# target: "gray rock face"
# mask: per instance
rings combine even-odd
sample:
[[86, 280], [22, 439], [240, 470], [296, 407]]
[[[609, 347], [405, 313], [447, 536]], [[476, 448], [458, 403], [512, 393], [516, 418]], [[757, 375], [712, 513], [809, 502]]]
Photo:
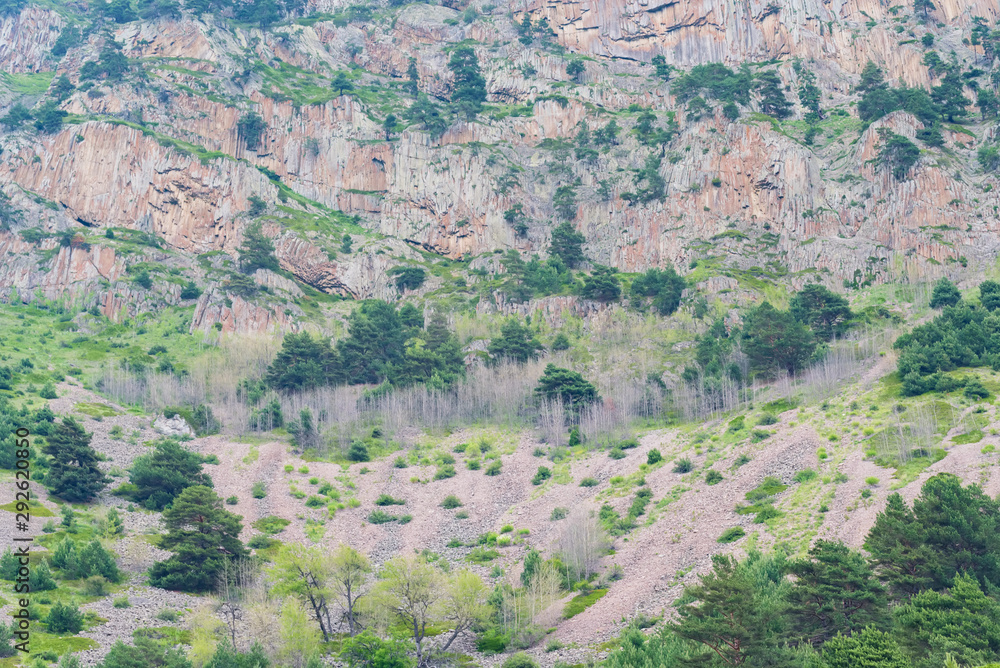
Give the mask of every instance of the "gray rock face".
[[194, 436], [194, 431], [180, 415], [176, 415], [170, 419], [164, 416], [157, 418], [153, 425], [154, 430], [165, 436], [184, 436], [182, 435]]

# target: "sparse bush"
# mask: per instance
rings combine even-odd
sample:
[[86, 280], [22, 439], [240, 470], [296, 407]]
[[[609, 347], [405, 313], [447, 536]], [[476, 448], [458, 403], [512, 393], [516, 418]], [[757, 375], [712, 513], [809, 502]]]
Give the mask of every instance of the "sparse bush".
[[552, 473], [550, 469], [543, 466], [539, 466], [537, 471], [531, 482], [534, 485], [540, 485], [552, 477]]
[[705, 480], [708, 485], [714, 485], [720, 482], [724, 479], [723, 475], [717, 471], [713, 470], [709, 470], [706, 474]]
[[381, 494], [375, 501], [375, 505], [379, 506], [400, 505], [405, 505], [405, 500], [395, 498], [389, 495], [385, 494]]
[[586, 477], [580, 481], [580, 487], [596, 487], [599, 483], [595, 478], [591, 477]]
[[816, 471], [810, 468], [808, 468], [797, 472], [794, 479], [797, 483], [805, 483], [814, 479], [819, 476]]
[[113, 607], [117, 609], [122, 609], [131, 607], [131, 604], [127, 596], [116, 597], [113, 601]]
[[469, 514], [468, 512], [464, 510], [460, 510], [455, 514], [455, 518], [458, 519], [467, 519], [469, 518]]
[[447, 495], [440, 505], [446, 509], [453, 509], [461, 507], [464, 505], [457, 496], [453, 495]]
[[879, 478], [872, 476], [865, 479], [865, 484], [872, 487], [879, 485]]
[[647, 454], [647, 464], [654, 465], [663, 461], [663, 457], [658, 449], [651, 449]]
[[716, 541], [720, 543], [731, 543], [745, 536], [745, 531], [740, 527], [731, 527], [722, 533]]
[[434, 480], [440, 480], [455, 477], [457, 473], [453, 465], [449, 464], [439, 465], [434, 476]]
[[80, 632], [83, 628], [83, 616], [78, 608], [68, 606], [58, 601], [51, 609], [46, 619], [46, 625], [49, 631], [53, 633], [62, 633], [75, 634]]
[[396, 521], [398, 518], [381, 510], [374, 510], [367, 517], [368, 522], [374, 524], [382, 524]]
[[[690, 459], [682, 458], [675, 461], [672, 471], [675, 473], [684, 474], [691, 472], [693, 469], [693, 465]], [[649, 463], [655, 463], [654, 461]]]
[[393, 463], [394, 468], [403, 469], [407, 468], [408, 466], [405, 458], [401, 456], [397, 456]]
[[760, 426], [764, 426], [776, 424], [778, 421], [778, 417], [771, 413], [763, 413], [760, 417], [756, 423]]
[[258, 499], [264, 499], [267, 495], [265, 484], [261, 481], [256, 481], [252, 486], [251, 493], [253, 498]]
[[569, 512], [567, 508], [559, 507], [555, 507], [552, 511], [550, 515], [550, 521], [556, 521], [564, 519], [568, 516]]
[[353, 462], [366, 462], [370, 461], [370, 457], [367, 446], [363, 442], [355, 441], [350, 446], [347, 453], [347, 459]]
[[485, 469], [484, 473], [489, 476], [495, 476], [500, 474], [502, 466], [500, 459], [495, 460]]
[[615, 460], [623, 459], [627, 456], [625, 452], [619, 447], [615, 445], [609, 452], [609, 457]]
[[163, 608], [157, 613], [156, 618], [162, 621], [171, 623], [176, 622], [179, 618], [179, 614], [176, 610], [168, 608]]

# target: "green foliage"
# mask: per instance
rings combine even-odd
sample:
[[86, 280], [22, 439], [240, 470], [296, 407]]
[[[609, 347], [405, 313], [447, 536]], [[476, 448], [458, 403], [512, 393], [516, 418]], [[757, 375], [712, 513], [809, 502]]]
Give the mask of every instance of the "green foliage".
[[630, 289], [633, 305], [639, 305], [644, 298], [652, 298], [652, 305], [661, 315], [666, 316], [673, 314], [679, 306], [682, 292], [687, 287], [684, 278], [678, 275], [672, 266], [668, 266], [665, 270], [650, 269], [636, 277], [632, 282]]
[[[960, 367], [992, 366], [1000, 369], [1000, 338], [996, 335], [1000, 330], [1000, 320], [985, 307], [957, 301], [955, 292], [943, 285], [936, 304], [944, 306], [942, 314], [929, 323], [915, 327], [912, 331], [897, 338], [893, 347], [900, 352], [896, 366], [903, 381], [902, 391], [906, 395], [916, 395], [931, 391], [948, 391], [961, 388], [966, 383], [943, 374]], [[947, 306], [947, 302], [958, 302], [953, 306]]]
[[79, 77], [80, 81], [102, 79], [112, 82], [121, 80], [130, 71], [130, 63], [124, 54], [122, 45], [111, 39], [105, 41], [97, 60], [84, 62], [80, 68]]
[[538, 663], [524, 652], [519, 652], [512, 655], [501, 664], [501, 668], [538, 668]]
[[712, 555], [713, 570], [700, 578], [699, 585], [686, 587], [678, 609], [679, 619], [673, 626], [674, 632], [681, 638], [696, 643], [713, 652], [729, 665], [753, 664], [749, 662], [768, 653], [777, 654], [777, 643], [783, 631], [783, 618], [781, 613], [784, 595], [789, 586], [783, 575], [783, 560], [779, 557], [766, 557], [752, 551], [743, 563], [724, 555]]
[[145, 636], [140, 635], [135, 638], [135, 645], [126, 645], [120, 640], [116, 641], [103, 661], [102, 668], [136, 668], [140, 667], [173, 668], [193, 668], [182, 650], [157, 641]]
[[925, 589], [940, 590], [951, 586], [957, 572], [964, 572], [978, 579], [984, 586], [1000, 580], [1000, 504], [988, 496], [976, 485], [963, 487], [959, 478], [952, 474], [940, 473], [924, 482], [920, 495], [910, 508], [898, 493], [891, 495], [867, 537], [864, 545], [880, 578], [887, 582], [891, 593], [900, 597], [911, 595]]
[[595, 589], [588, 593], [581, 593], [569, 601], [564, 608], [563, 613], [563, 619], [569, 619], [576, 615], [581, 613], [601, 599], [607, 593], [608, 589]]
[[209, 487], [198, 485], [185, 488], [162, 515], [167, 531], [161, 542], [163, 548], [175, 554], [166, 561], [157, 562], [150, 570], [150, 584], [165, 589], [196, 592], [211, 590], [215, 585], [217, 576], [227, 560], [246, 556], [246, 550], [238, 538], [242, 527], [241, 518], [225, 510], [221, 499]]
[[652, 449], [647, 452], [647, 464], [651, 466], [659, 463], [663, 461], [663, 457], [661, 453], [658, 449]]
[[83, 616], [79, 609], [59, 602], [57, 602], [51, 609], [45, 621], [49, 632], [58, 633], [75, 634], [80, 632], [83, 628]]
[[599, 400], [596, 388], [579, 373], [574, 371], [558, 367], [551, 363], [546, 366], [535, 390], [535, 394], [550, 400], [559, 399], [570, 413], [574, 414], [587, 405]]
[[95, 576], [100, 576], [111, 582], [118, 582], [121, 578], [121, 574], [116, 564], [114, 555], [105, 549], [98, 540], [93, 540], [81, 549], [77, 549], [77, 543], [68, 537], [60, 542], [53, 553], [51, 560], [52, 565], [61, 570], [67, 579], [83, 579]]
[[451, 102], [457, 114], [471, 120], [480, 112], [487, 96], [486, 82], [481, 72], [478, 59], [473, 46], [460, 46], [452, 50], [447, 66], [453, 76]]
[[983, 593], [975, 577], [960, 572], [947, 592], [925, 591], [915, 595], [904, 605], [893, 610], [900, 641], [905, 651], [917, 660], [912, 665], [922, 668], [929, 668], [944, 665], [949, 654], [962, 665], [977, 666], [1000, 658], [1000, 603]]
[[845, 334], [854, 317], [846, 299], [832, 292], [820, 284], [814, 283], [807, 285], [792, 297], [789, 310], [792, 316], [808, 325], [813, 331], [818, 339], [827, 341]]
[[929, 307], [937, 309], [947, 306], [955, 306], [961, 301], [962, 297], [960, 292], [956, 286], [948, 279], [943, 277], [936, 282], [933, 289]]
[[34, 111], [34, 123], [35, 127], [40, 133], [47, 134], [53, 134], [61, 130], [67, 112], [59, 108], [57, 100], [50, 100], [45, 102]]
[[706, 474], [705, 479], [706, 484], [710, 485], [714, 485], [719, 483], [724, 479], [723, 475], [717, 471], [713, 470], [709, 470]]
[[420, 267], [406, 266], [398, 266], [391, 269], [386, 273], [394, 278], [394, 284], [401, 293], [411, 290], [417, 289], [423, 285], [426, 277], [426, 271]]
[[45, 476], [45, 483], [53, 495], [70, 502], [87, 502], [92, 500], [110, 481], [98, 467], [99, 455], [90, 445], [92, 434], [87, 434], [76, 421], [68, 417], [54, 427], [48, 437], [42, 452], [52, 457], [48, 472]]
[[245, 227], [243, 234], [242, 244], [238, 250], [239, 254], [240, 270], [247, 274], [252, 274], [258, 269], [267, 269], [274, 270], [278, 269], [278, 262], [274, 254], [275, 248], [272, 240], [263, 234], [262, 225], [258, 220]]
[[270, 515], [259, 519], [252, 524], [253, 528], [264, 533], [271, 534], [277, 534], [283, 531], [291, 522], [288, 520], [274, 515]]
[[585, 237], [574, 228], [567, 220], [553, 229], [549, 250], [549, 254], [560, 259], [565, 266], [572, 268], [584, 260], [582, 246], [586, 241]]
[[794, 374], [805, 367], [816, 348], [816, 343], [813, 335], [806, 325], [789, 312], [776, 309], [767, 301], [747, 313], [742, 330], [743, 351], [749, 359], [751, 370], [762, 377], [772, 377], [782, 371]]
[[572, 273], [558, 256], [554, 256], [544, 261], [539, 260], [537, 256], [525, 263], [517, 250], [511, 249], [504, 256], [503, 262], [507, 277], [501, 288], [514, 302], [525, 302], [533, 296], [542, 296], [559, 292], [572, 283]]
[[341, 643], [340, 658], [351, 668], [412, 668], [415, 662], [408, 654], [413, 649], [412, 643], [395, 638], [383, 639], [371, 631], [366, 629], [354, 637], [345, 638]]
[[671, 87], [671, 91], [677, 98], [679, 102], [688, 102], [697, 96], [727, 102], [735, 102], [747, 107], [750, 102], [749, 94], [752, 89], [752, 74], [745, 64], [736, 73], [720, 63], [709, 63], [693, 67], [689, 73], [678, 75]]
[[898, 645], [890, 635], [873, 628], [866, 628], [859, 634], [847, 637], [839, 636], [826, 643], [823, 653], [823, 660], [828, 668], [907, 668], [912, 665], [907, 659]]
[[890, 625], [886, 592], [861, 554], [839, 543], [819, 539], [810, 549], [808, 558], [788, 563], [787, 571], [796, 577], [788, 593], [789, 632], [795, 637], [815, 646], [828, 641], [838, 634], [855, 635], [870, 626], [886, 630]]
[[259, 148], [262, 137], [267, 128], [267, 124], [261, 116], [253, 110], [241, 116], [237, 123], [238, 137], [244, 141], [247, 149], [251, 151], [255, 151]]
[[313, 338], [307, 331], [299, 334], [292, 333], [286, 334], [283, 340], [281, 349], [268, 369], [265, 380], [271, 388], [281, 391], [299, 391], [338, 383], [343, 381], [345, 375], [337, 352], [326, 338]]
[[614, 268], [601, 265], [596, 265], [591, 275], [585, 277], [581, 294], [586, 298], [604, 302], [617, 301], [621, 295], [621, 283]]
[[720, 543], [726, 544], [734, 542], [745, 536], [745, 531], [740, 527], [732, 527], [727, 529], [721, 534], [717, 540]]
[[411, 124], [420, 125], [434, 138], [440, 137], [448, 127], [448, 123], [444, 116], [440, 106], [429, 99], [425, 94], [421, 93], [405, 113], [407, 119]]
[[9, 131], [15, 130], [21, 127], [22, 124], [32, 119], [32, 115], [30, 111], [20, 103], [16, 103], [10, 107], [7, 114], [0, 119], [0, 123]]
[[673, 472], [676, 473], [683, 474], [691, 472], [693, 469], [693, 465], [690, 459], [685, 458], [681, 458], [674, 461]]
[[154, 452], [136, 458], [131, 468], [129, 480], [134, 487], [128, 489], [127, 498], [152, 510], [163, 510], [185, 489], [195, 485], [212, 486], [211, 478], [202, 470], [202, 460], [200, 456], [183, 448], [177, 441], [170, 439], [161, 439], [156, 442]]
[[775, 70], [767, 70], [758, 73], [755, 77], [757, 91], [760, 96], [760, 108], [761, 112], [778, 119], [784, 119], [792, 114], [792, 105], [785, 96], [783, 83]]
[[378, 506], [405, 505], [405, 500], [395, 498], [387, 494], [381, 494], [374, 503]]
[[552, 470], [544, 466], [539, 466], [534, 477], [533, 477], [531, 481], [533, 485], [540, 485], [552, 477]]
[[878, 156], [875, 161], [879, 167], [888, 168], [896, 180], [904, 180], [910, 169], [917, 161], [920, 155], [919, 148], [904, 136], [896, 134], [885, 128], [879, 128], [878, 132], [880, 139]]

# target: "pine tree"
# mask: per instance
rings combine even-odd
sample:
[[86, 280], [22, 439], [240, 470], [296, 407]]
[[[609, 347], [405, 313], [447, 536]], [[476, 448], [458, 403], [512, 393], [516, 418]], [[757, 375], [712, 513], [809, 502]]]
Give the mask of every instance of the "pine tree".
[[586, 240], [583, 234], [579, 233], [569, 222], [563, 222], [553, 230], [549, 250], [550, 255], [560, 258], [567, 267], [572, 268], [584, 260], [582, 247]]
[[850, 637], [838, 636], [827, 642], [822, 653], [827, 668], [911, 668], [911, 664], [893, 638], [888, 634], [873, 628], [866, 628], [859, 634]]
[[406, 118], [410, 123], [420, 125], [434, 138], [440, 137], [449, 126], [443, 115], [440, 106], [433, 102], [425, 95], [421, 93], [417, 97], [413, 104], [406, 110]]
[[898, 637], [903, 648], [914, 659], [914, 666], [921, 668], [936, 668], [943, 665], [948, 653], [964, 666], [979, 666], [996, 660], [1000, 655], [1000, 603], [984, 594], [975, 578], [965, 574], [958, 574], [948, 592], [925, 591], [916, 595], [905, 605], [894, 609]]
[[407, 78], [406, 89], [412, 96], [416, 97], [419, 91], [419, 75], [415, 58], [411, 57], [410, 56], [407, 71]]
[[943, 277], [935, 283], [930, 302], [930, 307], [935, 309], [947, 306], [954, 306], [960, 302], [962, 298], [961, 294], [957, 287], [948, 279]]
[[885, 629], [889, 623], [886, 592], [861, 554], [841, 544], [819, 539], [809, 551], [809, 558], [790, 563], [787, 570], [796, 577], [787, 596], [792, 638], [804, 639], [814, 645], [821, 644], [839, 633], [853, 635], [870, 625]]
[[724, 665], [734, 666], [746, 664], [755, 657], [762, 658], [766, 654], [776, 655], [780, 649], [775, 641], [781, 631], [782, 618], [780, 611], [782, 590], [787, 586], [782, 577], [780, 566], [755, 553], [742, 563], [726, 555], [712, 555], [713, 571], [701, 577], [700, 585], [686, 587], [683, 599], [688, 602], [678, 608], [679, 621], [673, 625], [674, 632], [679, 637], [702, 645], [710, 651], [679, 661], [680, 665], [711, 665], [711, 655], [721, 659]]
[[170, 504], [185, 488], [197, 485], [212, 486], [211, 478], [202, 471], [202, 458], [195, 453], [187, 450], [174, 440], [164, 439], [157, 442], [152, 453], [138, 457], [133, 463], [130, 475], [130, 482], [133, 487], [128, 494], [130, 499], [152, 510], [161, 510]]
[[263, 234], [262, 225], [258, 220], [245, 227], [242, 244], [238, 250], [239, 254], [240, 270], [247, 274], [252, 274], [259, 268], [275, 270], [279, 267], [277, 259], [274, 255], [275, 249], [272, 240]]
[[854, 315], [851, 311], [847, 300], [841, 296], [834, 293], [817, 282], [806, 286], [792, 297], [790, 308], [790, 313], [796, 318], [809, 325], [819, 339], [828, 341], [834, 337], [843, 335], [850, 325]]
[[575, 413], [587, 405], [600, 399], [595, 386], [588, 381], [579, 373], [568, 369], [557, 367], [553, 364], [548, 364], [542, 374], [535, 389], [535, 394], [553, 400], [559, 398], [568, 412]]
[[767, 70], [757, 75], [756, 80], [758, 84], [758, 89], [761, 99], [760, 103], [762, 112], [779, 119], [785, 118], [791, 115], [791, 104], [785, 96], [781, 79], [774, 70]]
[[451, 101], [457, 112], [471, 121], [480, 111], [487, 97], [486, 82], [480, 70], [479, 61], [474, 49], [470, 46], [461, 46], [452, 51], [448, 64], [448, 69], [453, 73], [453, 79]]
[[284, 337], [281, 349], [268, 369], [265, 378], [268, 385], [274, 389], [282, 391], [299, 391], [338, 383], [343, 380], [343, 372], [338, 353], [326, 338], [313, 338], [307, 331], [299, 334], [290, 333]]
[[529, 328], [525, 326], [516, 318], [509, 318], [501, 326], [500, 335], [492, 338], [487, 349], [490, 356], [490, 364], [497, 364], [503, 361], [508, 361], [520, 364], [524, 364], [531, 360], [537, 359], [540, 352], [544, 348]]
[[813, 334], [806, 325], [798, 320], [788, 312], [775, 309], [769, 302], [765, 302], [758, 307], [749, 312], [745, 318], [742, 337], [743, 349], [750, 361], [751, 370], [765, 377], [770, 377], [782, 371], [793, 374], [802, 369], [815, 351], [816, 343]]
[[211, 488], [198, 485], [186, 488], [163, 514], [163, 521], [168, 531], [162, 541], [162, 548], [172, 551], [174, 555], [165, 561], [157, 562], [150, 570], [150, 582], [153, 586], [171, 590], [196, 592], [212, 590], [225, 560], [245, 557], [247, 553], [239, 538], [242, 528], [241, 517], [228, 512], [223, 507], [223, 502]]
[[53, 495], [70, 502], [90, 502], [110, 481], [98, 467], [99, 455], [90, 445], [92, 434], [87, 434], [76, 421], [68, 417], [52, 430], [43, 449], [44, 453], [51, 456], [52, 460], [45, 481]]

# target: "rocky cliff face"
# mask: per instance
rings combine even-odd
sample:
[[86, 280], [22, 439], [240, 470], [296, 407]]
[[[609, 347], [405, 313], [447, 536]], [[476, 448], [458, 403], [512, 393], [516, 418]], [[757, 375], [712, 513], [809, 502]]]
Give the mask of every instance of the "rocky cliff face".
[[[764, 272], [798, 285], [815, 274], [834, 284], [864, 277], [882, 281], [895, 271], [930, 276], [953, 262], [989, 263], [998, 252], [998, 195], [975, 165], [976, 149], [993, 141], [992, 123], [944, 131], [944, 147], [926, 152], [902, 180], [877, 165], [880, 127], [912, 139], [924, 125], [899, 111], [865, 128], [857, 119], [852, 88], [868, 60], [883, 66], [888, 80], [926, 87], [937, 82], [923, 61], [922, 35], [933, 34], [936, 49], [986, 73], [993, 65], [968, 38], [976, 16], [994, 25], [998, 6], [985, 0], [942, 0], [925, 24], [906, 7], [890, 9], [867, 1], [793, 3], [552, 1], [494, 7], [410, 5], [353, 17], [338, 3], [315, 8], [336, 15], [259, 30], [207, 15], [106, 24], [132, 66], [124, 78], [83, 81], [79, 71], [107, 45], [95, 29], [60, 60], [49, 51], [77, 6], [60, 11], [30, 6], [0, 22], [0, 67], [18, 77], [65, 75], [79, 88], [60, 103], [72, 122], [47, 135], [25, 125], [0, 137], [8, 169], [0, 173], [0, 186], [25, 213], [13, 230], [78, 231], [89, 245], [54, 249], [54, 238], [31, 244], [14, 233], [0, 233], [10, 261], [0, 272], [0, 289], [25, 295], [88, 295], [117, 313], [125, 268], [139, 256], [120, 254], [100, 236], [106, 227], [141, 231], [159, 238], [172, 259], [218, 254], [236, 258], [245, 227], [256, 217], [264, 222], [283, 271], [320, 292], [355, 297], [393, 297], [397, 292], [386, 271], [430, 258], [471, 259], [510, 249], [544, 254], [557, 214], [553, 204], [560, 187], [572, 189], [570, 220], [586, 236], [588, 257], [626, 272], [717, 257], [736, 271]], [[657, 54], [680, 69], [716, 61], [734, 65], [781, 60], [776, 70], [793, 101], [800, 82], [793, 59], [815, 74], [826, 113], [812, 146], [805, 142], [801, 106], [783, 123], [757, 113], [756, 96], [734, 121], [717, 108], [699, 118], [680, 104], [647, 63]], [[423, 92], [447, 98], [451, 87], [447, 48], [464, 40], [474, 42], [493, 106], [472, 123], [455, 118], [439, 137], [403, 120], [412, 98], [404, 90], [411, 61]], [[235, 316], [222, 285], [228, 265], [213, 260], [213, 270], [189, 276], [212, 282], [199, 301], [194, 327], [269, 329], [289, 326], [281, 308], [263, 308], [271, 315]], [[616, 144], [582, 157], [572, 143], [583, 125], [597, 129], [613, 117], [622, 129]], [[649, 148], [634, 134], [640, 108], [652, 108], [662, 129], [672, 117], [678, 128], [670, 142]], [[642, 204], [630, 199], [648, 155], [658, 159], [664, 196]], [[526, 14], [536, 25], [544, 17], [555, 35], [521, 42], [516, 29]], [[251, 110], [261, 117], [261, 132], [250, 139], [238, 128]], [[4, 100], [43, 104], [9, 80]], [[574, 53], [589, 57], [578, 82], [565, 73]], [[527, 231], [519, 232], [503, 214], [520, 204]], [[337, 71], [349, 81], [337, 91], [330, 88]], [[342, 235], [349, 233], [356, 248], [344, 253]], [[179, 300], [164, 286], [163, 303]]]

